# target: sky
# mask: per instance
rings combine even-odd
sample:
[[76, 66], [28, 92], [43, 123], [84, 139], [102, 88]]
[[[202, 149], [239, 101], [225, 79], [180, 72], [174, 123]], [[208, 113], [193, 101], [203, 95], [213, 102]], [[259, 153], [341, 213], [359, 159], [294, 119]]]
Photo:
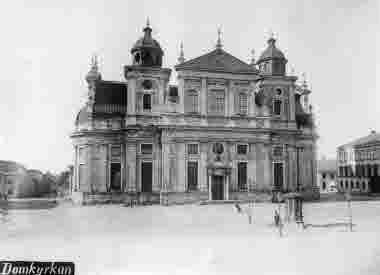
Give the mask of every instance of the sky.
[[[299, 77], [304, 72], [312, 90], [311, 100], [318, 127], [318, 157], [335, 158], [337, 146], [369, 134], [371, 130], [380, 131], [380, 85], [378, 80], [380, 61], [378, 50], [380, 43], [380, 6], [378, 1], [332, 0], [244, 1], [183, 1], [132, 1], [128, 0], [112, 1], [79, 0], [52, 1], [42, 0], [24, 1], [12, 0], [2, 4], [0, 11], [0, 31], [1, 35], [0, 58], [0, 83], [1, 87], [0, 108], [0, 159], [17, 161], [29, 168], [58, 172], [64, 169], [73, 162], [73, 147], [69, 137], [73, 130], [76, 114], [84, 103], [86, 96], [85, 76], [89, 69], [91, 56], [95, 53], [99, 56], [100, 70], [104, 80], [123, 80], [123, 66], [131, 63], [130, 50], [136, 40], [142, 36], [142, 29], [149, 17], [154, 36], [160, 43], [164, 51], [164, 66], [174, 69], [179, 53], [180, 42], [183, 42], [186, 60], [197, 57], [214, 49], [217, 38], [217, 28], [221, 27], [224, 50], [249, 63], [254, 48], [256, 59], [265, 48], [269, 30], [276, 34], [278, 47], [286, 54], [289, 67], [293, 65]], [[176, 82], [174, 73], [170, 82]]]

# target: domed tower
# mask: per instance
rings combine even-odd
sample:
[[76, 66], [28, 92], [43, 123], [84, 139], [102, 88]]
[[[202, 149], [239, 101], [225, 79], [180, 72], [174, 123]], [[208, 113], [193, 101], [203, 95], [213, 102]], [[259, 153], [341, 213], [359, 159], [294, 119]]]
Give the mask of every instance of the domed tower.
[[163, 50], [161, 49], [160, 45], [156, 40], [152, 38], [152, 28], [151, 28], [148, 20], [145, 28], [143, 29], [144, 35], [142, 38], [138, 39], [134, 45], [131, 50], [132, 58], [133, 58], [132, 63], [133, 65], [153, 67], [161, 67], [162, 65]]
[[167, 68], [162, 68], [162, 60], [164, 53], [160, 45], [152, 36], [152, 30], [148, 20], [147, 25], [143, 30], [144, 36], [138, 40], [131, 49], [132, 59], [132, 64], [128, 66], [124, 66], [124, 75], [128, 83], [127, 101], [128, 103], [127, 112], [126, 125], [132, 125], [140, 123], [138, 118], [142, 118], [145, 122], [149, 116], [150, 117], [157, 115], [163, 110], [165, 99], [168, 93], [168, 84], [171, 72], [171, 70]]
[[261, 55], [257, 62], [259, 69], [262, 74], [270, 75], [283, 76], [286, 74], [286, 66], [287, 60], [281, 50], [279, 50], [276, 46], [276, 39], [272, 36], [267, 41], [268, 45], [267, 47]]
[[267, 41], [268, 44], [266, 49], [262, 53], [256, 63], [260, 72], [261, 77], [257, 85], [258, 89], [255, 100], [259, 106], [263, 106], [262, 110], [264, 115], [270, 115], [272, 118], [272, 123], [274, 127], [276, 123], [283, 123], [286, 121], [288, 125], [293, 125], [295, 128], [295, 112], [294, 89], [294, 84], [298, 77], [292, 76], [286, 76], [286, 66], [287, 60], [281, 50], [276, 47], [276, 40], [272, 34]]

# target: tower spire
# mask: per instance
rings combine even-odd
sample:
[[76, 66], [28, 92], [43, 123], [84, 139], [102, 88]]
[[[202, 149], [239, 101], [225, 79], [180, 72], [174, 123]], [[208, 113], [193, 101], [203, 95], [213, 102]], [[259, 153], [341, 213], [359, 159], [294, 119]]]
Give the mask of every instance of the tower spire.
[[185, 61], [183, 46], [183, 42], [181, 42], [180, 47], [180, 54], [178, 60], [179, 64], [180, 63], [186, 62]]
[[220, 50], [221, 48], [222, 50], [221, 35], [221, 29], [219, 26], [218, 31], [218, 38], [217, 40], [216, 49]]

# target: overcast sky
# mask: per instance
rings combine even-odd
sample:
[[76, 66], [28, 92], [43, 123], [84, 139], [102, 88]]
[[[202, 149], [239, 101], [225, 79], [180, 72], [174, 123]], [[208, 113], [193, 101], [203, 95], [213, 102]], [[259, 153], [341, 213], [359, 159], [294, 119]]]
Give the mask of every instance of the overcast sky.
[[146, 18], [150, 18], [153, 34], [165, 51], [164, 66], [173, 68], [178, 57], [180, 41], [184, 42], [185, 58], [190, 59], [211, 51], [216, 43], [218, 26], [222, 28], [222, 42], [226, 51], [249, 63], [252, 48], [256, 50], [256, 58], [266, 45], [267, 32], [271, 28], [278, 36], [277, 45], [284, 53], [299, 75], [304, 71], [313, 91], [311, 99], [316, 115], [320, 138], [318, 142], [319, 156], [335, 157], [336, 146], [368, 134], [372, 129], [380, 131], [380, 101], [378, 77], [379, 55], [376, 50], [380, 46], [379, 35], [379, 1], [344, 0], [340, 1], [291, 1], [252, 0], [246, 1], [129, 1], [125, 0], [115, 1], [76, 0], [54, 1], [43, 0], [21, 1], [3, 1], [0, 11], [0, 31], [1, 35], [0, 68], [1, 97], [0, 102], [0, 159], [15, 160], [31, 168], [58, 172], [73, 162], [73, 150], [69, 136], [74, 126], [75, 116], [83, 103], [86, 93], [85, 75], [88, 71], [91, 55], [96, 52], [99, 56], [102, 78], [109, 80], [123, 80], [122, 66], [131, 63], [130, 50], [134, 42], [141, 37]]

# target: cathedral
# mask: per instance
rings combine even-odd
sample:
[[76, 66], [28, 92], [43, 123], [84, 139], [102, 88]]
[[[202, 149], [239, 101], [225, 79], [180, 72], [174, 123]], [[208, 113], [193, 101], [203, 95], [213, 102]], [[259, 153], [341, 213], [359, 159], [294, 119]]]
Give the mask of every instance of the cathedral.
[[148, 22], [142, 35], [131, 48], [131, 64], [124, 66], [125, 82], [103, 80], [95, 57], [86, 78], [88, 85], [88, 96], [85, 104], [76, 117], [75, 130], [71, 136], [75, 151], [72, 196], [74, 201], [86, 202], [106, 200], [125, 202], [135, 200], [152, 203], [174, 204], [179, 203], [246, 200], [261, 194], [273, 199], [275, 193], [301, 192], [306, 199], [315, 199], [319, 197], [316, 176], [316, 142], [317, 136], [311, 106], [308, 101], [310, 90], [305, 80], [300, 83], [297, 76], [287, 74], [287, 60], [284, 54], [276, 45], [276, 40], [272, 35], [267, 42], [267, 46], [258, 59], [247, 63], [233, 56], [223, 48], [219, 32], [215, 48], [204, 55], [185, 61], [182, 45], [178, 62], [174, 67], [177, 75], [176, 85], [169, 84], [172, 69], [162, 67], [164, 53], [159, 43], [152, 36], [152, 29]]

